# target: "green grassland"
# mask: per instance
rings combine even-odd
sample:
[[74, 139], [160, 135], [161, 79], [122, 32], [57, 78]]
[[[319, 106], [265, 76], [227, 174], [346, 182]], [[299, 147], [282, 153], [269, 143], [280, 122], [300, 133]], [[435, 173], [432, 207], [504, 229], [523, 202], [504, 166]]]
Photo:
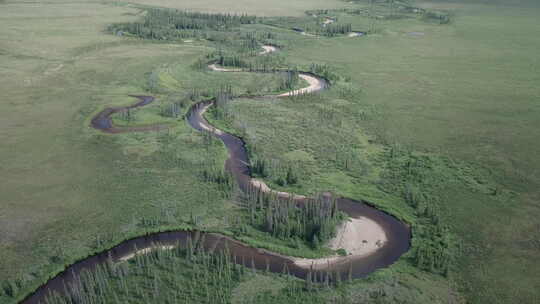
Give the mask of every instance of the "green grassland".
[[[351, 197], [367, 200], [420, 228], [412, 245], [420, 245], [431, 227], [420, 204], [433, 205], [455, 243], [451, 271], [445, 276], [415, 268], [413, 251], [393, 266], [339, 288], [299, 294], [299, 302], [329, 302], [347, 298], [352, 302], [395, 303], [535, 303], [540, 299], [538, 206], [540, 182], [540, 107], [539, 8], [529, 1], [522, 7], [501, 0], [499, 5], [454, 1], [418, 2], [419, 7], [448, 10], [452, 17], [450, 24], [441, 25], [414, 15], [403, 18], [380, 18], [374, 20], [340, 10], [326, 13], [357, 30], [373, 29], [371, 35], [355, 38], [302, 36], [287, 29], [288, 25], [312, 22], [303, 10], [366, 7], [364, 2], [356, 4], [337, 1], [236, 1], [232, 4], [213, 1], [174, 2], [161, 0], [137, 2], [141, 4], [207, 11], [247, 12], [265, 16], [298, 16], [284, 28], [258, 24], [252, 27], [278, 33], [282, 47], [279, 56], [305, 70], [313, 63], [327, 64], [337, 76], [332, 89], [318, 96], [265, 101], [242, 99], [229, 103], [227, 120], [208, 119], [216, 125], [244, 137], [253, 158], [273, 161], [267, 182], [275, 188], [308, 195], [327, 190]], [[227, 154], [222, 145], [192, 130], [180, 117], [175, 119], [159, 116], [160, 105], [183, 98], [184, 90], [214, 90], [230, 85], [238, 92], [258, 94], [272, 91], [280, 80], [271, 74], [221, 73], [194, 70], [193, 65], [215, 46], [204, 41], [171, 43], [115, 36], [104, 31], [110, 23], [137, 21], [142, 12], [127, 3], [108, 4], [84, 1], [23, 3], [0, 1], [0, 87], [6, 94], [0, 106], [0, 170], [0, 278], [24, 283], [17, 294], [19, 298], [68, 263], [129, 237], [151, 231], [192, 226], [212, 230], [225, 230], [240, 212], [218, 185], [201, 180], [200, 170], [220, 168]], [[105, 107], [135, 102], [128, 94], [155, 94], [157, 103], [138, 111], [139, 123], [167, 122], [172, 126], [168, 131], [107, 136], [89, 128], [90, 117]], [[289, 278], [255, 273], [236, 282], [227, 293], [233, 303], [283, 303], [292, 285]], [[296, 185], [279, 185], [276, 181], [290, 166], [301, 179]], [[283, 245], [253, 230], [250, 242], [271, 248]], [[411, 203], [403, 194], [413, 187], [428, 199]], [[193, 265], [182, 260], [183, 275], [188, 281]], [[15, 299], [1, 294], [0, 302], [12, 303]], [[165, 279], [157, 283], [162, 291], [170, 286]], [[151, 271], [167, 273], [159, 264]]]

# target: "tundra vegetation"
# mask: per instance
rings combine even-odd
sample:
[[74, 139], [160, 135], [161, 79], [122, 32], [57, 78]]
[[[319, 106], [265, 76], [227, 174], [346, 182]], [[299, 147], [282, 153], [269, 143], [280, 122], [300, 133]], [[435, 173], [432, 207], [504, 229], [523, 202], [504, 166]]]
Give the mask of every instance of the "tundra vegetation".
[[[183, 121], [192, 103], [217, 97], [221, 101], [205, 116], [213, 125], [242, 137], [248, 146], [253, 174], [277, 189], [316, 197], [322, 190], [367, 201], [412, 225], [412, 249], [393, 266], [360, 279], [333, 286], [297, 280], [287, 275], [270, 274], [235, 265], [221, 256], [166, 249], [84, 275], [72, 296], [84, 303], [108, 302], [205, 303], [435, 303], [538, 303], [538, 198], [540, 163], [538, 107], [538, 4], [531, 1], [500, 0], [489, 4], [472, 1], [312, 1], [300, 10], [292, 1], [273, 1], [245, 14], [222, 13], [228, 9], [215, 0], [210, 7], [200, 1], [133, 1], [163, 8], [124, 3], [47, 2], [21, 3], [0, 0], [0, 34], [5, 38], [0, 50], [0, 87], [10, 96], [0, 107], [5, 127], [0, 130], [2, 165], [0, 215], [0, 303], [15, 303], [70, 263], [137, 235], [171, 229], [197, 229], [225, 233], [254, 246], [294, 256], [318, 257], [334, 253], [321, 245], [341, 218], [338, 213], [320, 214], [265, 198], [241, 195], [222, 166], [227, 156], [223, 145], [207, 133], [196, 133]], [[154, 94], [156, 102], [143, 108], [114, 115], [115, 125], [167, 124], [169, 130], [111, 136], [88, 129], [89, 118], [105, 107], [133, 103], [128, 94]], [[312, 71], [333, 83], [328, 92], [259, 101], [250, 97], [303, 87], [297, 71]], [[247, 70], [239, 73], [216, 73], [208, 70], [208, 63]], [[279, 47], [281, 51], [258, 57], [262, 43]], [[350, 31], [368, 33], [362, 37], [346, 37]], [[68, 298], [52, 297], [50, 303], [70, 302]], [[317, 226], [328, 227], [322, 235], [312, 233]]]
[[[209, 253], [202, 249], [204, 238], [196, 235], [196, 239], [189, 239], [187, 248], [162, 249], [158, 247], [150, 253], [138, 255], [126, 262], [116, 263], [110, 261], [93, 271], [84, 272], [77, 281], [69, 285], [67, 296], [54, 293], [49, 295], [46, 300], [49, 304], [82, 303], [104, 303], [114, 301], [122, 303], [133, 302], [160, 303], [230, 303], [233, 298], [235, 303], [305, 303], [326, 303], [332, 288], [337, 290], [353, 281], [349, 275], [342, 278], [338, 276], [331, 283], [329, 279], [330, 274], [317, 272], [310, 273], [307, 280], [300, 280], [290, 276], [286, 264], [280, 274], [271, 274], [268, 269], [263, 271], [255, 270], [253, 261], [234, 257], [227, 250], [216, 253]], [[267, 291], [263, 291], [246, 298], [237, 296], [246, 285], [266, 277], [278, 282], [278, 286]], [[343, 293], [331, 294], [332, 301], [343, 303], [354, 303]], [[315, 283], [316, 279], [324, 283]]]

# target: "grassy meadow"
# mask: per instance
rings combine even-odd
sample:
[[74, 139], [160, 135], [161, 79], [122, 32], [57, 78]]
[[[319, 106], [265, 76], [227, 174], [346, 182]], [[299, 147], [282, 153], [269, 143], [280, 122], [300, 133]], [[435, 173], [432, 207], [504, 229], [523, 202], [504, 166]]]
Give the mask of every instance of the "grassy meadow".
[[[357, 199], [366, 199], [413, 225], [413, 250], [393, 266], [337, 288], [306, 292], [303, 283], [274, 274], [250, 273], [234, 278], [224, 294], [193, 293], [189, 288], [180, 291], [201, 304], [223, 296], [227, 303], [339, 302], [356, 303], [536, 303], [540, 300], [540, 244], [539, 208], [540, 192], [540, 55], [539, 7], [530, 1], [416, 1], [418, 7], [450, 11], [451, 23], [442, 25], [419, 18], [369, 18], [339, 10], [323, 13], [359, 31], [372, 31], [367, 37], [310, 37], [270, 23], [301, 25], [312, 21], [305, 10], [366, 8], [367, 2], [317, 1], [190, 1], [142, 0], [110, 3], [83, 1], [18, 2], [0, 0], [0, 88], [5, 94], [0, 106], [0, 252], [0, 280], [13, 282], [12, 295], [0, 291], [0, 303], [14, 303], [67, 264], [128, 238], [145, 232], [191, 226], [235, 234], [229, 219], [243, 214], [219, 185], [201, 179], [201, 170], [220, 170], [227, 154], [222, 144], [192, 130], [182, 118], [192, 100], [181, 105], [178, 117], [165, 118], [159, 114], [166, 103], [186, 98], [185, 92], [211, 92], [230, 85], [237, 94], [262, 94], [279, 91], [280, 76], [260, 73], [217, 73], [193, 68], [201, 57], [214, 51], [216, 45], [204, 40], [160, 41], [113, 35], [105, 31], [111, 23], [137, 21], [143, 14], [138, 5], [218, 12], [228, 11], [274, 17], [272, 22], [241, 27], [277, 33], [282, 50], [275, 56], [306, 71], [314, 63], [328, 66], [333, 75], [338, 75], [329, 91], [313, 96], [263, 101], [244, 98], [227, 103], [227, 119], [207, 118], [217, 126], [244, 137], [253, 160], [268, 160], [270, 174], [264, 178], [272, 187], [302, 194], [314, 194], [326, 190]], [[88, 127], [92, 116], [107, 106], [132, 104], [135, 100], [127, 94], [156, 95], [156, 103], [136, 111], [133, 123], [114, 116], [117, 124], [169, 123], [169, 131], [112, 135], [102, 134]], [[165, 293], [154, 298], [156, 289], [169, 290], [172, 283], [188, 281], [201, 270], [181, 257], [174, 257], [182, 275], [175, 279], [158, 258], [145, 275], [128, 277], [129, 290], [147, 290], [124, 298], [132, 302], [171, 302], [177, 293]], [[427, 270], [415, 259], [415, 250], [425, 243], [443, 241], [432, 237], [434, 217], [453, 243], [452, 262], [448, 273]], [[251, 230], [244, 241], [289, 253], [288, 244]], [[280, 183], [290, 167], [300, 180], [293, 184]], [[419, 201], [408, 199], [411, 193], [421, 193]], [[115, 276], [114, 288], [127, 283]], [[298, 255], [318, 254], [307, 249]], [[294, 19], [279, 20], [280, 15]]]

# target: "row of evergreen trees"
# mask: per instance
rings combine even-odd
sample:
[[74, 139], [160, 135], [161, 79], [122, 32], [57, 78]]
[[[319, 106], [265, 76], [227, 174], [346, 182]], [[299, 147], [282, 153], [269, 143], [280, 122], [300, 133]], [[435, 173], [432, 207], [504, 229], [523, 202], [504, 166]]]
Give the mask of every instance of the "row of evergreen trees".
[[168, 9], [148, 9], [143, 23], [148, 26], [153, 24], [168, 25], [180, 30], [194, 30], [192, 29], [201, 30], [208, 29], [225, 31], [243, 24], [251, 24], [256, 23], [258, 17], [245, 14], [238, 15], [234, 14], [208, 13], [193, 12]]
[[318, 28], [315, 32], [316, 34], [325, 36], [332, 37], [339, 35], [343, 35], [352, 32], [352, 24], [343, 24], [333, 23], [327, 25], [323, 27]]
[[258, 55], [261, 51], [261, 44], [273, 44], [277, 38], [276, 34], [269, 31], [251, 31], [247, 32], [240, 32], [237, 41], [233, 41], [233, 45], [235, 51], [243, 54], [247, 53], [252, 56]]
[[[213, 14], [189, 12], [169, 9], [147, 9], [142, 20], [135, 22], [111, 24], [108, 31], [118, 35], [131, 35], [145, 39], [164, 40], [179, 40], [189, 38], [203, 39], [213, 42], [219, 46], [219, 50], [207, 56], [208, 61], [199, 60], [195, 63], [194, 67], [199, 70], [204, 70], [207, 62], [213, 61], [221, 65], [246, 69], [248, 70], [269, 71], [276, 68], [283, 60], [276, 60], [270, 56], [257, 56], [261, 51], [261, 45], [268, 44], [279, 45], [277, 35], [271, 31], [261, 30], [244, 31], [239, 28], [240, 25], [257, 23], [259, 18], [247, 15]], [[149, 86], [150, 91], [154, 87], [151, 82]]]
[[[123, 35], [127, 34], [147, 39], [166, 40], [173, 40], [189, 38], [205, 39], [222, 43], [229, 43], [233, 41], [241, 48], [255, 50], [260, 43], [267, 43], [275, 40], [277, 36], [273, 33], [268, 31], [256, 32], [242, 32], [234, 29], [242, 25], [258, 23], [260, 18], [255, 16], [247, 15], [203, 13], [191, 12], [169, 9], [146, 9], [146, 13], [142, 19], [136, 22], [120, 23], [113, 24], [109, 26], [108, 30], [117, 35]], [[330, 37], [346, 34], [352, 31], [352, 25], [336, 23], [322, 25], [316, 22], [305, 24], [304, 31]]]
[[117, 23], [109, 26], [109, 31], [119, 35], [128, 34], [147, 39], [171, 40], [192, 37], [210, 39], [214, 36], [213, 32], [228, 32], [233, 28], [245, 24], [252, 24], [257, 22], [257, 17], [244, 14], [240, 15], [232, 14], [219, 14], [191, 12], [169, 9], [146, 9], [146, 13], [141, 21], [125, 23]]
[[312, 63], [310, 66], [310, 72], [314, 74], [318, 75], [330, 81], [335, 81], [340, 79], [341, 78], [329, 65], [325, 64]]
[[224, 66], [234, 67], [241, 68], [246, 68], [250, 67], [249, 63], [243, 60], [243, 56], [242, 56], [238, 54], [227, 54], [221, 53], [223, 54], [218, 55], [217, 62], [219, 65]]
[[306, 23], [299, 27], [294, 27], [293, 30], [300, 32], [304, 32], [317, 35], [329, 37], [333, 37], [347, 34], [352, 32], [352, 24], [348, 23], [349, 24], [334, 23], [330, 24], [322, 25], [318, 23], [313, 23], [309, 22], [311, 23]]
[[[269, 274], [270, 266], [267, 260], [266, 267], [257, 266], [253, 259], [236, 257], [228, 248], [226, 242], [223, 249], [209, 250], [206, 234], [195, 231], [183, 241], [170, 246], [162, 247], [162, 244], [152, 244], [149, 252], [138, 254], [127, 262], [117, 262], [110, 257], [102, 264], [97, 265], [93, 270], [85, 270], [73, 280], [66, 284], [62, 293], [49, 293], [44, 302], [48, 304], [67, 304], [78, 303], [82, 304], [107, 303], [211, 303], [221, 304], [230, 303], [234, 289], [242, 282], [253, 277], [258, 267], [261, 273]], [[317, 291], [334, 286], [338, 286], [344, 282], [352, 281], [352, 265], [344, 273], [312, 270], [308, 272], [304, 282], [291, 278], [288, 265], [284, 263], [280, 274], [285, 276], [287, 284], [279, 293], [268, 294], [264, 292], [259, 293], [245, 303], [326, 303]], [[351, 303], [344, 298], [339, 303]]]
[[293, 90], [298, 84], [300, 80], [299, 76], [299, 72], [296, 68], [291, 70], [286, 70], [286, 71], [282, 73], [282, 76], [281, 81], [279, 85], [279, 90]]
[[311, 244], [313, 248], [318, 248], [326, 241], [333, 237], [335, 233], [336, 226], [344, 219], [344, 215], [337, 210], [337, 202], [333, 199], [321, 196], [315, 199], [310, 199], [302, 203], [296, 202], [292, 198], [286, 199], [278, 197], [277, 192], [262, 192], [260, 188], [252, 188], [247, 192], [245, 201], [246, 207], [249, 211], [249, 222], [253, 226], [269, 233], [273, 236], [284, 240], [297, 238], [305, 241]]
[[97, 265], [92, 271], [84, 271], [71, 282], [67, 284], [62, 294], [56, 293], [50, 294], [46, 299], [46, 303], [50, 304], [87, 303], [125, 303], [129, 302], [160, 303], [228, 303], [233, 289], [240, 281], [246, 270], [243, 266], [233, 263], [234, 259], [227, 249], [214, 253], [208, 253], [205, 248], [205, 239], [204, 234], [196, 234], [194, 239], [188, 238], [184, 247], [178, 243], [171, 248], [160, 248], [161, 244], [155, 244], [151, 252], [144, 254], [139, 254], [126, 263], [118, 263], [109, 258], [105, 263]]
[[[274, 181], [280, 186], [289, 186], [294, 185], [298, 183], [298, 175], [290, 164], [286, 165], [285, 172], [283, 167], [276, 164], [273, 165], [269, 162], [264, 159], [260, 158], [256, 158], [251, 165], [251, 173], [255, 176], [265, 178], [274, 176]], [[285, 173], [284, 177], [282, 174]]]
[[228, 85], [227, 86], [223, 86], [218, 89], [213, 95], [215, 99], [213, 107], [210, 108], [209, 112], [215, 120], [226, 120], [230, 119], [232, 114], [229, 111], [228, 104], [234, 96], [233, 90], [232, 86]]
[[[283, 71], [285, 61], [282, 56], [276, 55], [256, 56], [261, 50], [261, 44], [257, 43], [256, 49], [246, 48], [242, 51], [234, 48], [229, 48], [227, 51], [221, 48], [211, 53], [206, 56], [207, 61], [214, 62], [222, 66], [242, 69], [246, 71], [257, 72], [268, 72]], [[202, 70], [206, 66], [205, 62], [201, 62], [200, 66]], [[285, 70], [288, 71], [294, 72], [295, 68], [290, 67]]]

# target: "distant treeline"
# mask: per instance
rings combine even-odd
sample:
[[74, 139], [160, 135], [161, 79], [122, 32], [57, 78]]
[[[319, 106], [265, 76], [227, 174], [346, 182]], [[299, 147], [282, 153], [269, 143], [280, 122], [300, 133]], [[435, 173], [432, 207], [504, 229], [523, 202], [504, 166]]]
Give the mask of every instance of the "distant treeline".
[[316, 22], [307, 22], [293, 27], [293, 30], [300, 32], [304, 32], [321, 36], [332, 37], [340, 35], [344, 35], [352, 32], [352, 24], [349, 23], [345, 24], [334, 23], [324, 26]]
[[324, 36], [331, 37], [339, 35], [343, 35], [352, 32], [352, 24], [348, 23], [349, 24], [340, 24], [332, 23], [334, 24], [329, 24], [323, 27], [321, 26], [315, 27], [311, 27], [306, 30], [308, 32], [312, 32], [318, 35], [322, 35]]
[[441, 10], [434, 10], [421, 8], [413, 5], [409, 1], [389, 0], [380, 1], [360, 0], [354, 0], [349, 2], [370, 4], [370, 6], [355, 8], [331, 9], [327, 9], [309, 10], [304, 13], [309, 16], [317, 16], [317, 18], [322, 18], [342, 14], [355, 15], [380, 19], [389, 19], [414, 18], [419, 16], [422, 20], [430, 22], [436, 22], [442, 24], [446, 24], [451, 22], [451, 16], [449, 12]]
[[213, 37], [212, 32], [226, 32], [243, 24], [251, 24], [257, 22], [257, 17], [248, 15], [222, 14], [199, 13], [168, 9], [147, 9], [143, 20], [137, 22], [121, 23], [114, 24], [109, 26], [109, 31], [118, 35], [129, 34], [148, 39], [170, 40], [182, 38], [199, 37], [209, 39]]

